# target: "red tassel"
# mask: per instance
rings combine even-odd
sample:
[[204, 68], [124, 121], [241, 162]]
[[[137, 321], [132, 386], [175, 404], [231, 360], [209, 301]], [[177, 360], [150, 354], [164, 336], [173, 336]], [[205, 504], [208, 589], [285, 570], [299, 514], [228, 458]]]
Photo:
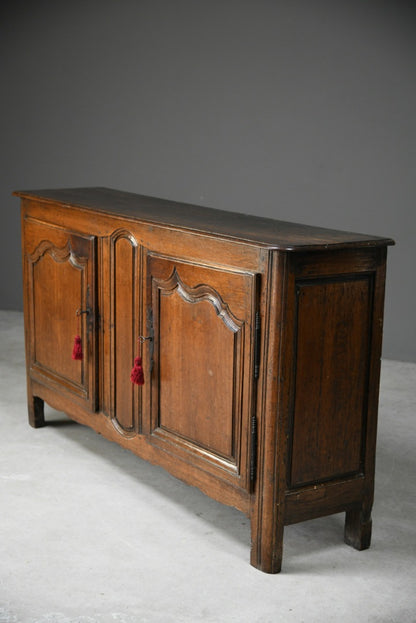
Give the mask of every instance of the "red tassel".
[[83, 359], [83, 355], [81, 337], [77, 335], [74, 340], [74, 344], [72, 354], [72, 359], [75, 360], [81, 360]]
[[136, 357], [134, 361], [134, 366], [132, 369], [130, 377], [132, 383], [139, 385], [144, 385], [144, 376], [141, 357]]

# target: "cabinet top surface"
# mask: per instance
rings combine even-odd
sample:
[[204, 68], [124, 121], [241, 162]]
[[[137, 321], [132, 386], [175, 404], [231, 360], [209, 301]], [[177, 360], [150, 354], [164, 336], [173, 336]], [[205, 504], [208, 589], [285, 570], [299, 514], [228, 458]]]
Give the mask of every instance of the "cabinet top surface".
[[329, 229], [305, 225], [193, 205], [106, 188], [90, 188], [52, 189], [48, 190], [16, 191], [14, 195], [25, 198], [98, 212], [177, 229], [202, 233], [254, 244], [269, 248], [289, 251], [316, 250], [331, 247], [343, 248], [348, 247], [365, 247], [384, 246], [394, 244], [393, 239]]

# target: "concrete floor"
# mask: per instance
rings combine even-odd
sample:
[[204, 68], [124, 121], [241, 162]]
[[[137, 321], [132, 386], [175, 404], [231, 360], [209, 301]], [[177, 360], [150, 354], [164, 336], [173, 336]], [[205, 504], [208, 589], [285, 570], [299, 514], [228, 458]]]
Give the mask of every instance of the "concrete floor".
[[416, 364], [383, 361], [372, 548], [360, 553], [343, 544], [343, 514], [285, 528], [283, 572], [271, 577], [249, 566], [249, 520], [237, 511], [219, 504], [89, 430], [68, 420], [64, 415], [47, 409], [51, 426], [35, 430], [27, 425], [22, 313], [0, 311], [0, 623], [196, 623], [201, 621], [212, 623], [327, 623], [408, 623], [416, 621], [416, 487], [415, 479], [416, 403]]

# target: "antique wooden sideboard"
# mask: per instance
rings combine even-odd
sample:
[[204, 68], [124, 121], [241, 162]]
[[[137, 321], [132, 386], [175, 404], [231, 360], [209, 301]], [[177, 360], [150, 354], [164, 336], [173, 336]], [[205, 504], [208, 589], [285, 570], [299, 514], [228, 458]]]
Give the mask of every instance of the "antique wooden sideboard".
[[[345, 511], [345, 542], [360, 550], [370, 545], [384, 295], [386, 251], [391, 239], [319, 228], [211, 209], [102, 188], [16, 191], [21, 199], [28, 407], [31, 426], [44, 426], [44, 401], [73, 418], [225, 504], [235, 506], [250, 517], [252, 534], [251, 564], [266, 572], [275, 573], [281, 570], [284, 525]], [[139, 373], [132, 382], [133, 365]], [[73, 352], [75, 335], [80, 337]]]

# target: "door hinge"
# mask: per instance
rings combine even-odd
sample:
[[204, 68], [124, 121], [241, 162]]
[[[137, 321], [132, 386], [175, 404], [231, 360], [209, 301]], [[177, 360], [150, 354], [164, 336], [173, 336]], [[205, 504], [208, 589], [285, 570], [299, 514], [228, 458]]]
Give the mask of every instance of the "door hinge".
[[[254, 412], [250, 419], [250, 482], [252, 486], [256, 478], [257, 454], [257, 442], [258, 444], [257, 435], [257, 419]], [[253, 374], [255, 380], [258, 380], [260, 367], [261, 321], [260, 312], [256, 311], [255, 315], [254, 334], [254, 367]], [[255, 410], [257, 391], [257, 384], [255, 384], [253, 388], [253, 409]]]
[[253, 483], [256, 477], [257, 453], [257, 419], [255, 415], [252, 415], [250, 425], [250, 482]]
[[259, 379], [260, 357], [260, 352], [261, 330], [261, 324], [260, 313], [258, 310], [255, 315], [255, 319], [254, 342], [254, 379]]

